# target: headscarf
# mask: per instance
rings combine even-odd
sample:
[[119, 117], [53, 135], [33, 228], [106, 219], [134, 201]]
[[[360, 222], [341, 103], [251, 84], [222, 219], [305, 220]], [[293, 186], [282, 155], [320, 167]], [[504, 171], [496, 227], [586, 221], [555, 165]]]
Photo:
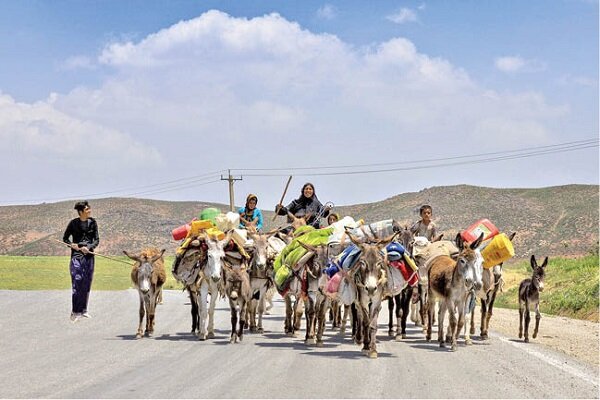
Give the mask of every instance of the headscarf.
[[248, 205], [250, 201], [250, 200], [255, 199], [256, 201], [256, 203], [258, 203], [258, 199], [256, 195], [252, 194], [249, 194], [246, 199], [245, 207], [247, 211], [248, 207]]

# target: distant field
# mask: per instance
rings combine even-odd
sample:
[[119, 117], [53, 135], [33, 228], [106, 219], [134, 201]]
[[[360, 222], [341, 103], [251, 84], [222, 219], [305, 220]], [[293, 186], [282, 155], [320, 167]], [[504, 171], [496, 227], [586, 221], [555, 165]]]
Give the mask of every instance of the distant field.
[[[540, 311], [544, 313], [594, 321], [598, 321], [599, 295], [599, 258], [597, 254], [576, 259], [550, 258], [545, 277], [545, 289], [541, 294]], [[511, 265], [505, 266], [504, 271], [505, 284], [503, 293], [497, 298], [496, 305], [501, 307], [518, 309], [518, 286], [523, 279], [530, 277], [532, 272], [529, 261], [522, 261]], [[543, 259], [537, 261], [541, 263]]]
[[[598, 321], [599, 293], [599, 263], [598, 255], [573, 259], [551, 258], [547, 270], [545, 289], [541, 296], [541, 311], [548, 314], [560, 315], [587, 320]], [[41, 256], [37, 257], [19, 256], [0, 256], [0, 289], [17, 290], [46, 290], [69, 289], [71, 285], [68, 267], [70, 257], [62, 256]], [[93, 286], [93, 290], [122, 290], [132, 287], [130, 280], [130, 267], [122, 263], [97, 257]], [[506, 265], [504, 271], [505, 284], [503, 292], [496, 301], [497, 306], [509, 308], [518, 308], [517, 295], [518, 286], [521, 280], [532, 275], [528, 260]], [[167, 276], [166, 289], [182, 289], [181, 285], [174, 280], [170, 272], [173, 256], [165, 257]], [[124, 261], [130, 261], [125, 257], [119, 257]]]
[[[37, 257], [21, 256], [0, 256], [0, 289], [17, 290], [48, 290], [69, 289], [71, 285], [69, 270], [69, 256], [41, 256]], [[123, 263], [98, 257], [96, 258], [93, 285], [93, 290], [122, 290], [132, 287], [130, 276], [131, 268]], [[167, 289], [180, 289], [181, 285], [175, 281], [170, 272], [173, 257], [165, 257], [165, 267], [167, 271], [167, 282], [163, 288]], [[116, 257], [124, 261], [131, 261], [125, 257]]]

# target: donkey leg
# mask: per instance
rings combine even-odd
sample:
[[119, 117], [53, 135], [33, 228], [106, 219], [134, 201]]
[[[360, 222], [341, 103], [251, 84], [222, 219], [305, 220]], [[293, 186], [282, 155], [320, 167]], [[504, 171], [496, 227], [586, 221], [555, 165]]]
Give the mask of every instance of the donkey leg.
[[314, 295], [309, 294], [305, 302], [306, 323], [305, 344], [312, 345], [316, 344], [315, 335], [315, 306]]
[[[345, 333], [348, 316], [350, 311], [349, 306], [345, 305], [343, 305], [343, 313], [341, 317], [340, 332], [339, 332], [342, 337]], [[342, 313], [341, 309], [339, 313]]]
[[434, 311], [434, 307], [432, 307], [431, 300], [431, 296], [430, 296], [428, 301], [426, 304], [428, 320], [427, 327], [426, 336], [426, 340], [428, 343], [431, 339], [432, 335], [433, 317]]
[[143, 297], [140, 295], [139, 320], [138, 327], [137, 331], [136, 336], [137, 339], [142, 338], [143, 334], [143, 330], [142, 325], [143, 327], [143, 321], [145, 313]]
[[210, 283], [213, 284], [213, 288], [211, 288], [210, 305], [208, 311], [208, 329], [207, 338], [215, 338], [214, 329], [214, 315], [217, 297], [218, 297], [218, 291], [217, 284], [213, 282]]
[[390, 296], [387, 300], [388, 304], [388, 336], [393, 336], [394, 334], [393, 314], [394, 308], [394, 296]]
[[371, 306], [375, 310], [371, 310], [369, 325], [369, 352], [368, 354], [369, 358], [374, 359], [378, 357], [376, 346], [376, 339], [377, 325], [378, 315], [381, 308], [381, 303], [377, 307]]
[[265, 307], [266, 299], [265, 301], [266, 293], [262, 293], [262, 294], [258, 302], [258, 308], [257, 306], [258, 316], [258, 330], [257, 328], [258, 333], [262, 333], [264, 332], [262, 320], [263, 320], [263, 315], [265, 311]]
[[293, 334], [293, 319], [294, 311], [293, 307], [292, 302], [289, 296], [285, 296], [285, 303], [286, 315], [284, 327], [285, 334], [288, 336], [292, 336]]
[[399, 320], [399, 326], [401, 327], [401, 331], [399, 335], [397, 334], [395, 339], [398, 341], [407, 337], [406, 333], [406, 329], [407, 321], [410, 310], [410, 306], [412, 302], [411, 299], [412, 295], [408, 292], [399, 297], [400, 302], [397, 313], [397, 316]]
[[521, 338], [523, 337], [523, 329], [524, 311], [524, 305], [522, 301], [520, 299], [519, 301], [519, 332], [518, 337]]
[[532, 336], [534, 339], [536, 338], [538, 333], [539, 325], [541, 318], [541, 314], [539, 310], [539, 301], [535, 303], [535, 305], [536, 319], [534, 331]]
[[530, 306], [528, 302], [529, 301], [526, 301], [525, 306], [525, 313], [524, 332], [524, 340], [525, 342], [529, 342], [528, 332], [530, 320]]
[[237, 327], [237, 319], [238, 321], [236, 306], [234, 302], [230, 300], [229, 302], [230, 308], [231, 333], [230, 338], [230, 343], [236, 343], [237, 339], [237, 335], [236, 331]]
[[203, 341], [207, 339], [207, 335], [206, 326], [208, 315], [207, 304], [208, 290], [208, 286], [205, 282], [199, 287], [198, 306], [199, 321], [198, 334], [198, 339]]
[[245, 317], [247, 309], [247, 305], [248, 303], [242, 299], [240, 303], [240, 309], [239, 313], [240, 319], [239, 324], [238, 337], [240, 342], [243, 341], [243, 335], [244, 329], [246, 325]]
[[[322, 347], [324, 343], [322, 337], [325, 329], [327, 312], [328, 310], [332, 310], [330, 306], [330, 302], [327, 298], [321, 299], [321, 301], [317, 310], [317, 325], [316, 344], [318, 347]], [[335, 319], [335, 312], [334, 317]]]
[[[456, 329], [453, 333], [452, 344], [451, 348], [453, 352], [457, 350], [457, 343], [459, 335], [461, 331], [465, 325], [465, 312], [464, 308], [459, 310], [458, 315], [458, 319]], [[470, 343], [470, 339], [469, 337], [469, 341]]]
[[439, 305], [438, 318], [438, 337], [439, 347], [443, 348], [444, 346], [445, 348], [444, 333], [444, 322], [445, 312], [447, 307], [445, 301], [440, 301]]

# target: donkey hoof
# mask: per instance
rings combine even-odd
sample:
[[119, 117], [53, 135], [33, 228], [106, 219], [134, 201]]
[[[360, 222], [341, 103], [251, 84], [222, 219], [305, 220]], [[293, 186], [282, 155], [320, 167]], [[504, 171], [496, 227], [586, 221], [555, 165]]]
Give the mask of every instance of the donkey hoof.
[[211, 339], [216, 337], [215, 336], [214, 332], [210, 331], [212, 332], [208, 332], [207, 337], [207, 338]]
[[393, 330], [389, 330], [388, 332], [388, 336], [390, 337], [395, 336], [395, 331]]
[[317, 341], [316, 344], [317, 347], [322, 347], [324, 346], [324, 342], [322, 341]]
[[237, 339], [235, 335], [232, 335], [229, 342], [231, 343], [229, 344], [233, 344], [236, 343]]
[[523, 336], [521, 332], [519, 332], [518, 337], [521, 339]]
[[537, 336], [537, 332], [534, 332], [532, 336], [532, 337], [534, 340]]
[[457, 350], [457, 346], [456, 344], [452, 344], [451, 347], [451, 351], [454, 352]]
[[482, 333], [480, 336], [481, 339], [484, 340], [488, 340], [488, 338], [489, 338], [487, 333]]
[[316, 340], [313, 338], [307, 338], [309, 339], [305, 339], [305, 344], [308, 345], [314, 345], [316, 344]]
[[528, 343], [529, 342], [529, 338], [525, 337], [524, 340], [525, 343]]
[[292, 337], [294, 336], [294, 333], [292, 332], [286, 332], [285, 334], [287, 335], [285, 336]]
[[142, 333], [138, 332], [136, 335], [136, 339], [141, 339], [143, 337]]
[[471, 335], [474, 335], [475, 333], [475, 329], [473, 328], [471, 328], [469, 332], [470, 332]]
[[465, 339], [465, 344], [468, 345], [472, 345], [473, 343], [471, 339]]
[[256, 327], [250, 327], [249, 331], [252, 333], [255, 333], [257, 331]]
[[257, 332], [261, 334], [264, 333], [264, 329], [262, 328], [258, 328]]
[[370, 351], [369, 349], [362, 348], [361, 350], [361, 354], [362, 353], [366, 355], [369, 355]]
[[243, 335], [242, 335], [238, 336], [239, 343], [240, 342], [244, 341], [243, 340]]
[[206, 334], [198, 334], [198, 340], [201, 341], [205, 341], [207, 338]]
[[375, 350], [368, 352], [368, 357], [371, 359], [375, 359], [379, 356], [378, 355], [377, 351], [373, 351]]
[[446, 346], [444, 342], [440, 342], [439, 345], [440, 348], [445, 348]]

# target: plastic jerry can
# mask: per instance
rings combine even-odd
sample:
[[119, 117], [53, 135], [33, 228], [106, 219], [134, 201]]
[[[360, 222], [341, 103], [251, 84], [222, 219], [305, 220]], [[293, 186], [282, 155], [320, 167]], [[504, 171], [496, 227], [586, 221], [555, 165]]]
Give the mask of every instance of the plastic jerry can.
[[514, 256], [514, 248], [510, 240], [506, 234], [502, 233], [495, 236], [492, 240], [481, 252], [485, 262], [483, 264], [484, 268], [490, 268], [503, 262], [506, 261]]
[[476, 240], [483, 232], [484, 235], [483, 240], [487, 240], [493, 237], [499, 233], [498, 229], [492, 222], [485, 218], [479, 220], [470, 226], [465, 230], [461, 233], [462, 239], [468, 242], [472, 242]]

